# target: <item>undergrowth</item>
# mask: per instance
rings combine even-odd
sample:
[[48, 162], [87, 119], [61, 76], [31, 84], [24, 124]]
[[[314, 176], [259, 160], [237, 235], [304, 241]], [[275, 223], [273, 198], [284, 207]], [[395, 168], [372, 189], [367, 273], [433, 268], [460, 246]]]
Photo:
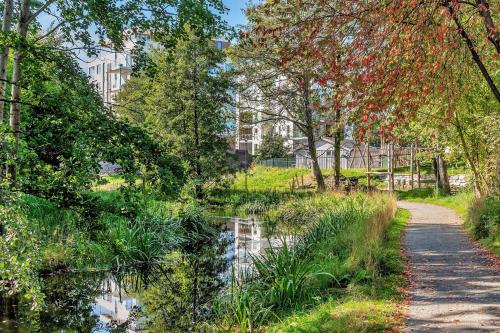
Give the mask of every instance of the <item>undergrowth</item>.
[[[264, 327], [269, 331], [284, 332], [323, 331], [357, 332], [361, 326], [369, 330], [378, 326], [387, 328], [399, 325], [396, 308], [401, 300], [401, 289], [404, 284], [403, 272], [404, 267], [399, 250], [399, 238], [409, 215], [401, 210], [394, 220], [396, 210], [395, 201], [391, 196], [358, 194], [346, 197], [325, 194], [305, 199], [303, 205], [298, 204], [300, 199], [282, 205], [292, 212], [285, 218], [278, 211], [277, 216], [283, 224], [291, 221], [293, 227], [299, 226], [291, 247], [285, 241], [280, 249], [269, 249], [266, 254], [254, 258], [254, 271], [245, 277], [245, 283], [236, 279], [219, 301], [217, 307], [219, 316], [218, 329], [223, 331], [258, 332]], [[359, 312], [359, 318], [371, 314], [374, 324], [360, 322], [354, 329], [338, 330], [343, 321], [328, 311], [347, 304], [346, 302], [355, 302], [354, 310]], [[311, 210], [303, 214], [299, 213], [306, 205]], [[353, 305], [342, 310], [348, 312]], [[373, 313], [374, 306], [381, 308]], [[351, 325], [351, 320], [345, 323]]]

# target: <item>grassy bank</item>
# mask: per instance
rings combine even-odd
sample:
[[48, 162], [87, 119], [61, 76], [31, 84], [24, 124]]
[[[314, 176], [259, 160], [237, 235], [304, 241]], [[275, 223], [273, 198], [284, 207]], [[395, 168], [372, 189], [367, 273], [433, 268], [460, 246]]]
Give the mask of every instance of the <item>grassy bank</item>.
[[105, 269], [127, 265], [133, 265], [162, 260], [165, 253], [177, 247], [184, 239], [184, 231], [175, 210], [180, 206], [168, 201], [161, 201], [138, 192], [131, 198], [118, 191], [97, 191], [87, 194], [85, 206], [75, 208], [62, 208], [46, 200], [30, 195], [22, 195], [17, 203], [38, 242], [40, 250], [40, 271], [47, 273], [58, 271], [97, 269]]
[[[400, 323], [398, 307], [403, 296], [401, 289], [404, 285], [403, 271], [404, 267], [399, 250], [399, 238], [409, 215], [400, 210], [395, 218], [395, 200], [391, 197], [383, 195], [370, 196], [362, 194], [343, 196], [325, 194], [312, 198], [300, 199], [281, 205], [288, 205], [286, 216], [277, 215], [280, 230], [285, 225], [292, 226], [300, 232], [293, 248], [284, 245], [282, 249], [270, 251], [262, 257], [254, 258], [256, 276], [243, 284], [234, 283], [219, 305], [220, 321], [225, 331], [255, 332], [264, 330], [271, 332], [323, 332], [328, 331], [353, 332], [381, 330], [397, 327]], [[305, 216], [300, 213], [305, 205], [311, 209]], [[297, 203], [301, 200], [307, 201], [303, 206]]]
[[465, 229], [472, 238], [478, 241], [496, 255], [500, 255], [500, 198], [498, 194], [477, 200], [472, 192], [461, 192], [457, 194], [448, 196], [436, 195], [432, 189], [416, 189], [411, 191], [401, 192], [398, 195], [401, 200], [434, 204], [444, 206], [455, 210], [463, 220]]
[[[376, 237], [377, 248], [372, 255], [375, 267], [369, 280], [362, 279], [351, 281], [345, 290], [337, 292], [331, 289], [323, 303], [305, 311], [294, 313], [280, 323], [268, 327], [269, 332], [374, 332], [389, 331], [401, 326], [403, 321], [401, 303], [405, 296], [403, 291], [406, 281], [403, 274], [404, 264], [400, 251], [400, 239], [410, 216], [408, 212], [403, 210], [398, 210], [397, 214], [385, 232], [379, 233]], [[361, 269], [360, 278], [368, 271]], [[351, 260], [355, 261], [356, 251], [351, 256]], [[357, 246], [362, 246], [358, 242]]]

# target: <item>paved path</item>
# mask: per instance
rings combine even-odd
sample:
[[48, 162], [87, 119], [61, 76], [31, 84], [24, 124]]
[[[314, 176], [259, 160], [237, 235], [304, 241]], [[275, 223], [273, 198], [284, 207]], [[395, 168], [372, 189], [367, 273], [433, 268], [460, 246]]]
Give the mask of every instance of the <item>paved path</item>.
[[482, 332], [500, 332], [500, 271], [492, 266], [488, 258], [475, 249], [474, 245], [467, 237], [462, 228], [460, 218], [450, 209], [433, 205], [417, 203], [399, 202], [399, 206], [410, 211], [412, 218], [407, 230], [404, 242], [412, 275], [412, 284], [410, 288], [410, 300], [406, 332], [447, 332], [451, 333]]

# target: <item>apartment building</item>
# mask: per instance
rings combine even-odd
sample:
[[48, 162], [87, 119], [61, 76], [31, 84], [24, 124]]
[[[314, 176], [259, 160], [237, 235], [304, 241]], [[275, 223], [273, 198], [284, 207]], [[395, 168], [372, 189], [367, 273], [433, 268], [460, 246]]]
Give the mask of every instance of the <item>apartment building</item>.
[[[122, 90], [124, 85], [130, 78], [132, 74], [132, 70], [134, 63], [132, 52], [138, 45], [144, 45], [144, 47], [151, 47], [155, 45], [150, 33], [136, 35], [130, 34], [125, 37], [124, 46], [123, 50], [119, 51], [111, 49], [104, 49], [97, 57], [87, 64], [86, 68], [84, 69], [89, 77], [90, 81], [97, 85], [105, 104], [112, 106], [116, 99], [117, 94]], [[214, 42], [217, 48], [224, 49], [229, 48], [230, 42], [220, 39], [216, 39]]]
[[285, 117], [273, 117], [272, 114], [278, 112], [270, 112], [274, 106], [268, 105], [259, 99], [259, 92], [257, 88], [252, 91], [246, 91], [244, 96], [237, 92], [236, 95], [236, 142], [235, 147], [239, 150], [246, 150], [249, 154], [253, 155], [257, 154], [263, 141], [264, 136], [269, 133], [273, 133], [282, 137], [285, 139], [285, 146], [289, 148], [290, 152], [294, 150], [297, 143], [304, 139], [302, 134], [298, 129], [291, 121], [283, 119]]

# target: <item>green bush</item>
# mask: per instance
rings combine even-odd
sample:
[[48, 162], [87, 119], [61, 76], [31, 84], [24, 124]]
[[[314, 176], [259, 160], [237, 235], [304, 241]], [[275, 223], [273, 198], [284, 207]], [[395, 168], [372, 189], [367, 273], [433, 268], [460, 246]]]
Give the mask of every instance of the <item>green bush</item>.
[[495, 194], [488, 197], [474, 200], [469, 209], [467, 221], [472, 231], [474, 238], [478, 240], [484, 240], [491, 245], [491, 247], [494, 251], [498, 252], [500, 240], [500, 194]]

